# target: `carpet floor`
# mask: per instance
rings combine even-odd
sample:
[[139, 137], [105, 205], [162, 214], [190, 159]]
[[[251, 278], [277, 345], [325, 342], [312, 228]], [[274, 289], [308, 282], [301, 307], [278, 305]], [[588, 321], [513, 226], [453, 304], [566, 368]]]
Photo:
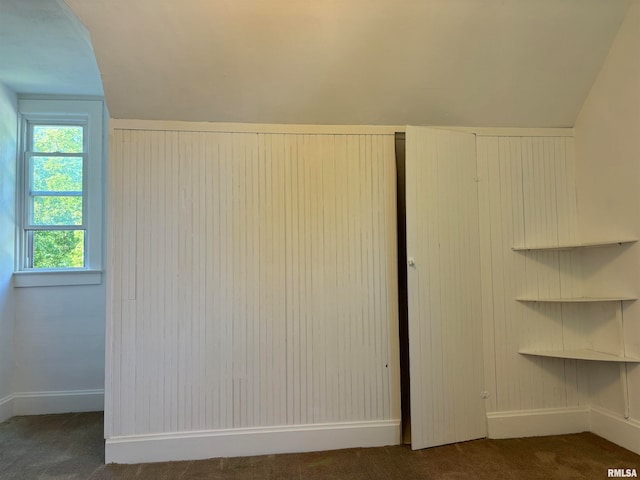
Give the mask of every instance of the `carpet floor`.
[[361, 448], [298, 454], [290, 454], [132, 465], [104, 465], [103, 414], [89, 413], [14, 417], [0, 425], [0, 480], [39, 479], [139, 479], [159, 480], [226, 479], [310, 479], [356, 479], [401, 479], [406, 480], [449, 479], [606, 479], [610, 468], [630, 468], [640, 472], [640, 456], [590, 433], [505, 440], [477, 440], [415, 451], [406, 446], [395, 446], [376, 448]]

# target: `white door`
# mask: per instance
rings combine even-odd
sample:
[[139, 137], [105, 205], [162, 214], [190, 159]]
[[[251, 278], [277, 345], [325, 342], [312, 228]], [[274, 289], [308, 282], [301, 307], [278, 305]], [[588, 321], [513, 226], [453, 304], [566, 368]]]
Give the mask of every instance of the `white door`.
[[425, 127], [408, 127], [406, 135], [406, 207], [407, 229], [411, 427], [412, 448], [416, 449], [484, 437], [486, 433], [485, 411], [481, 394], [483, 390], [483, 369], [478, 208], [478, 192], [476, 174], [475, 135]]

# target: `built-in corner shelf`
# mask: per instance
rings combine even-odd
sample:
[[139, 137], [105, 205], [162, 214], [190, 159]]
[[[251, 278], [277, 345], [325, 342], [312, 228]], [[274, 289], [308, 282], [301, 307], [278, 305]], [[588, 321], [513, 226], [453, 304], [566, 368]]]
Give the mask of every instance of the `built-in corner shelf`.
[[519, 353], [525, 355], [548, 357], [557, 358], [596, 361], [601, 361], [623, 363], [640, 363], [640, 358], [629, 357], [625, 356], [620, 356], [588, 349], [578, 349], [574, 350], [543, 350], [539, 351], [533, 350], [520, 350]]
[[639, 298], [635, 296], [619, 296], [597, 297], [551, 297], [547, 298], [527, 297], [517, 297], [516, 300], [522, 302], [558, 303], [585, 303], [608, 302], [634, 301]]
[[[523, 349], [518, 352], [524, 355], [565, 359], [584, 360], [606, 362], [617, 362], [623, 368], [625, 363], [640, 363], [640, 358], [631, 357], [602, 352], [591, 349], [571, 349], [549, 350]], [[638, 296], [622, 295], [582, 296], [578, 297], [540, 297], [523, 295], [515, 299], [520, 302], [570, 303], [619, 302], [619, 314], [617, 316], [621, 338], [624, 337], [622, 317], [624, 307], [623, 302], [638, 300]], [[553, 245], [539, 245], [513, 246], [511, 250], [524, 252], [535, 251], [561, 251], [602, 247], [622, 246], [634, 243], [637, 239], [628, 238], [620, 240], [599, 241]], [[621, 346], [621, 351], [625, 350]]]
[[578, 243], [554, 245], [522, 246], [513, 246], [512, 251], [558, 251], [579, 249], [586, 248], [592, 248], [613, 246], [618, 245], [620, 246], [628, 244], [635, 243], [638, 239], [627, 239], [623, 240], [618, 240], [602, 241]]

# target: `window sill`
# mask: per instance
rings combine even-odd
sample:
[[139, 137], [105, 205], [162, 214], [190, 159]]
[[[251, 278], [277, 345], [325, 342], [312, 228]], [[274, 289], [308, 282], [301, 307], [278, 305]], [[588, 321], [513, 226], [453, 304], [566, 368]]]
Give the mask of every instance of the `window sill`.
[[102, 270], [69, 270], [67, 271], [26, 271], [14, 272], [13, 277], [13, 287], [33, 287], [56, 286], [93, 285], [102, 284]]

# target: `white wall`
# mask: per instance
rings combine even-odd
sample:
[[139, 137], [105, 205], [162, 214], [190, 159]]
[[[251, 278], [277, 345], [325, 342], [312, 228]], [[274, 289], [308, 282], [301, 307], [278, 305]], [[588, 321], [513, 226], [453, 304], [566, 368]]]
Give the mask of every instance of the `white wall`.
[[[640, 3], [634, 1], [576, 122], [575, 131], [579, 225], [582, 237], [640, 237]], [[640, 243], [620, 250], [604, 250], [592, 253], [584, 264], [586, 287], [593, 293], [605, 293], [609, 290], [625, 291], [636, 295], [640, 294]], [[625, 412], [624, 385], [617, 366], [607, 365], [592, 365], [589, 374], [593, 404], [613, 412], [620, 418]], [[625, 348], [628, 355], [640, 357], [640, 302], [627, 302], [624, 313], [625, 335]], [[640, 367], [628, 366], [630, 410], [631, 419], [640, 420]]]
[[[104, 402], [104, 371], [105, 283], [97, 285], [18, 287], [13, 288], [15, 303], [15, 330], [13, 339], [14, 357], [13, 380], [14, 414], [36, 414], [102, 410]], [[97, 167], [102, 170], [103, 162]]]
[[17, 98], [15, 93], [0, 83], [0, 422], [12, 415], [10, 396], [12, 394], [14, 321], [15, 317], [14, 309], [13, 292], [11, 281], [14, 264], [15, 189], [16, 167], [17, 113]]
[[102, 409], [102, 391], [104, 387], [104, 331], [105, 289], [104, 285], [14, 288], [16, 318], [14, 348], [15, 352], [14, 391], [17, 397], [16, 414], [33, 414]]
[[104, 382], [104, 331], [105, 285], [14, 288], [11, 283], [14, 268], [17, 117], [17, 95], [0, 83], [0, 324], [0, 421], [16, 414], [36, 414], [94, 410], [102, 410]]
[[[149, 121], [147, 129], [115, 128], [110, 141], [108, 266], [108, 342], [106, 423], [108, 461], [132, 461], [236, 455], [396, 443], [399, 439], [399, 378], [394, 134], [304, 134], [215, 132], [207, 124], [190, 124], [186, 131], [175, 131]], [[154, 449], [148, 457], [141, 450], [156, 438], [151, 434], [163, 434], [183, 445]], [[190, 443], [194, 431], [201, 431], [194, 449]]]
[[[575, 192], [574, 146], [571, 129], [562, 136], [481, 136], [477, 137], [482, 284], [482, 312], [484, 336], [486, 388], [490, 395], [487, 401], [487, 410], [492, 420], [515, 412], [545, 409], [569, 409], [588, 405], [586, 380], [579, 361], [548, 358], [518, 354], [521, 349], [544, 350], [585, 347], [577, 317], [581, 308], [557, 304], [525, 303], [516, 301], [517, 297], [546, 297], [579, 296], [582, 292], [580, 257], [570, 252], [518, 252], [511, 249], [517, 246], [549, 246], [578, 241]], [[558, 422], [559, 432], [549, 431], [544, 433], [561, 433], [565, 426]], [[490, 421], [489, 435], [497, 436]]]

